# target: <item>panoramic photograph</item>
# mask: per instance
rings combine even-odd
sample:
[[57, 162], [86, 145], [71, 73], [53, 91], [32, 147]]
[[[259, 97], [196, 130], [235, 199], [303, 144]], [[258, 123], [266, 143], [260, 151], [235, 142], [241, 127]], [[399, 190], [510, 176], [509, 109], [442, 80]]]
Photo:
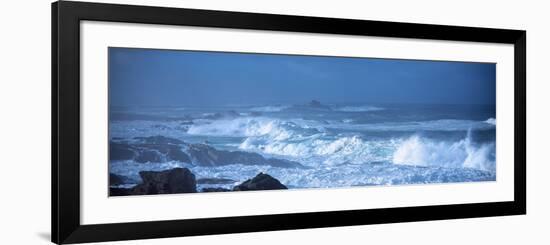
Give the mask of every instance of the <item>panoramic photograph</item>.
[[399, 185], [418, 185], [490, 181], [496, 181], [496, 64], [492, 63], [296, 55], [150, 49], [110, 47], [108, 51], [109, 109], [109, 196], [122, 196], [183, 193], [257, 191], [317, 188], [360, 188]]

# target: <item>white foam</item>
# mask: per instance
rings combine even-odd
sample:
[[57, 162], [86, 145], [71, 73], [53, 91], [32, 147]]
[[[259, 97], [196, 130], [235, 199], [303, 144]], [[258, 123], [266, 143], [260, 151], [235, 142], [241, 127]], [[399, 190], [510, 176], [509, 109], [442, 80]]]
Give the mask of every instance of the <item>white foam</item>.
[[363, 105], [365, 106], [346, 106], [334, 108], [334, 110], [338, 111], [347, 112], [363, 112], [376, 111], [380, 111], [385, 109], [383, 108], [373, 106], [369, 106]]
[[486, 120], [485, 123], [491, 124], [492, 125], [496, 125], [496, 119], [494, 118], [490, 118]]
[[471, 134], [469, 130], [467, 136], [463, 139], [457, 142], [437, 142], [414, 135], [400, 143], [393, 155], [393, 163], [403, 165], [426, 166], [436, 166], [452, 168], [472, 168], [487, 171], [495, 171], [495, 163], [491, 156], [495, 151], [495, 146], [493, 143], [476, 146], [471, 142]]
[[195, 135], [218, 136], [249, 137], [268, 135], [280, 140], [289, 138], [292, 133], [280, 126], [285, 122], [275, 119], [256, 117], [241, 117], [243, 118], [228, 119], [224, 119], [192, 125], [187, 131], [188, 134]]
[[278, 112], [288, 108], [288, 106], [262, 106], [258, 107], [254, 107], [250, 109], [251, 111], [262, 112]]
[[288, 140], [279, 140], [266, 137], [249, 137], [238, 147], [243, 150], [256, 151], [298, 161], [304, 164], [312, 166], [325, 165], [334, 165], [346, 163], [351, 164], [362, 164], [370, 162], [383, 161], [390, 161], [388, 151], [395, 147], [394, 141], [366, 141], [360, 137], [355, 135], [349, 136], [342, 136], [327, 138], [324, 133], [319, 133], [314, 135]]
[[476, 129], [480, 130], [487, 129], [493, 129], [496, 125], [489, 123], [490, 119], [486, 121], [463, 120], [451, 119], [440, 119], [442, 120], [420, 121], [398, 122], [362, 124], [354, 124], [344, 123], [327, 125], [326, 127], [330, 128], [354, 130], [385, 131], [416, 131], [420, 130], [427, 131], [457, 131], [461, 130], [465, 131], [471, 129]]
[[352, 119], [343, 119], [342, 122], [345, 123], [351, 123], [355, 121]]

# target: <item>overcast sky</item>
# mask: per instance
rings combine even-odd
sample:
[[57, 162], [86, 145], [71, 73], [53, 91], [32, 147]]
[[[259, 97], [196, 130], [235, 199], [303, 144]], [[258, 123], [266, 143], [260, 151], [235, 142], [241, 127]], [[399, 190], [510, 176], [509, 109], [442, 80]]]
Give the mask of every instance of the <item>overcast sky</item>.
[[110, 104], [116, 106], [144, 106], [219, 105], [282, 104], [305, 103], [313, 99], [326, 103], [367, 103], [371, 104], [396, 103], [465, 104], [495, 104], [496, 65], [483, 63], [447, 62], [358, 58], [232, 53], [116, 48], [109, 48], [109, 72]]

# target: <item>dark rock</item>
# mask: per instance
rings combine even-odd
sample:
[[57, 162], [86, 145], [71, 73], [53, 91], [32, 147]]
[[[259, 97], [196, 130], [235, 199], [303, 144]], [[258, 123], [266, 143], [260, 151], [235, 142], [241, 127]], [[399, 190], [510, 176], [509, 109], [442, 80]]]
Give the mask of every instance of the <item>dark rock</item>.
[[320, 102], [316, 100], [314, 100], [310, 101], [307, 105], [308, 107], [318, 109], [328, 109], [330, 110], [331, 108], [329, 106], [321, 104]]
[[130, 160], [134, 158], [136, 154], [132, 147], [126, 144], [118, 143], [111, 141], [110, 140], [109, 149], [109, 159], [112, 160]]
[[312, 110], [319, 111], [317, 110], [329, 111], [333, 109], [330, 106], [322, 104], [322, 103], [316, 100], [313, 100], [306, 104], [293, 105], [285, 110]]
[[190, 155], [191, 159], [193, 163], [202, 166], [215, 166], [219, 164], [220, 163], [219, 158], [219, 151], [212, 147], [204, 144], [194, 144], [190, 145], [187, 151]]
[[316, 100], [313, 100], [311, 101], [307, 104], [311, 107], [320, 107], [321, 105], [321, 103], [320, 102]]
[[132, 195], [132, 189], [130, 188], [120, 188], [110, 187], [109, 190], [109, 196], [123, 196]]
[[175, 168], [173, 169], [158, 172], [152, 171], [143, 171], [139, 173], [142, 179], [142, 183], [132, 188], [132, 194], [135, 195], [163, 194], [182, 193], [196, 193], [196, 185], [195, 176], [188, 168]]
[[182, 162], [191, 163], [191, 160], [188, 155], [181, 150], [181, 148], [177, 147], [170, 147], [167, 152], [166, 154], [169, 159]]
[[267, 165], [283, 168], [299, 168], [306, 169], [307, 167], [297, 162], [292, 161], [283, 159], [269, 158], [266, 160]]
[[109, 149], [110, 148], [109, 160], [134, 160], [139, 163], [156, 162], [163, 162], [171, 160], [190, 163], [191, 161], [188, 155], [181, 150], [182, 145], [186, 145], [186, 143], [180, 140], [161, 136], [153, 136], [149, 137], [137, 137], [133, 138], [139, 142], [130, 144], [130, 143], [123, 141], [110, 141]]
[[236, 182], [235, 180], [223, 178], [202, 178], [197, 180], [197, 184], [231, 184]]
[[228, 151], [218, 150], [210, 146], [203, 144], [190, 144], [187, 152], [189, 153], [193, 163], [200, 166], [215, 166], [235, 164], [252, 165], [267, 165], [285, 168], [306, 168], [299, 163], [282, 159], [270, 158], [265, 158], [261, 155], [256, 153], [237, 151]]
[[139, 156], [140, 156], [147, 151], [152, 151], [156, 152], [157, 157], [153, 160], [158, 160], [162, 162], [169, 160], [173, 160], [177, 161], [190, 163], [191, 161], [189, 157], [186, 153], [181, 150], [181, 146], [177, 145], [167, 144], [139, 144], [141, 145], [136, 145], [144, 150], [139, 152]]
[[134, 159], [135, 161], [140, 163], [155, 162], [163, 162], [163, 158], [161, 154], [157, 151], [151, 150], [143, 150], [139, 152], [138, 156]]
[[164, 156], [168, 160], [173, 160], [177, 161], [190, 163], [190, 159], [188, 155], [181, 150], [181, 145], [185, 145], [186, 143], [178, 139], [170, 138], [162, 136], [152, 136], [148, 137], [136, 137], [135, 139], [142, 141], [144, 143], [136, 145], [139, 147], [156, 150], [158, 154], [154, 158], [150, 152], [148, 156], [143, 156], [146, 157], [153, 158], [148, 160], [158, 160], [162, 161]]
[[217, 188], [204, 188], [203, 187], [202, 192], [227, 192], [231, 191], [231, 190], [224, 188], [219, 187]]
[[150, 136], [148, 137], [134, 137], [134, 139], [139, 140], [146, 144], [184, 144], [184, 142], [180, 140], [163, 136]]
[[132, 183], [131, 179], [125, 176], [109, 173], [109, 186], [115, 186], [119, 185], [128, 184]]
[[271, 190], [284, 189], [288, 189], [287, 187], [282, 184], [276, 179], [267, 174], [261, 173], [258, 174], [258, 175], [251, 179], [245, 181], [239, 185], [236, 186], [232, 189], [235, 191], [240, 191], [261, 190]]
[[[266, 165], [284, 168], [307, 168], [297, 162], [282, 159], [272, 158], [266, 158], [257, 153], [240, 151], [233, 151], [219, 150], [206, 144], [188, 144], [180, 140], [161, 136], [152, 136], [150, 137], [134, 137], [139, 143], [118, 142], [110, 141], [110, 160], [133, 160], [140, 163], [153, 163], [169, 161], [171, 160], [188, 163], [192, 163], [199, 166], [218, 166], [234, 164], [253, 165]], [[182, 151], [182, 147], [187, 147], [186, 152]]]
[[233, 110], [229, 110], [231, 111], [220, 112], [216, 112], [216, 113], [204, 116], [204, 119], [208, 119], [215, 120], [225, 118], [235, 118], [240, 116], [241, 115], [237, 112]]

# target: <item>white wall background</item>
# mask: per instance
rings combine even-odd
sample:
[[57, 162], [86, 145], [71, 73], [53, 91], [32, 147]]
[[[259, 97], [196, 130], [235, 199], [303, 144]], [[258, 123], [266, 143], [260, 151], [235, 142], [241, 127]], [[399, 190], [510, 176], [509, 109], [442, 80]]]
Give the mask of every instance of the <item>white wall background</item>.
[[[487, 1], [471, 0], [449, 1], [425, 0], [387, 0], [380, 3], [346, 0], [330, 1], [308, 0], [271, 0], [267, 1], [241, 0], [134, 0], [120, 0], [116, 2], [225, 10], [379, 20], [519, 29], [527, 29], [528, 95], [527, 103], [528, 207], [526, 216], [486, 218], [394, 224], [255, 233], [119, 242], [109, 244], [287, 244], [305, 243], [310, 244], [368, 244], [483, 244], [549, 244], [550, 208], [550, 159], [547, 153], [547, 140], [550, 136], [550, 96], [550, 74], [547, 70], [550, 39], [550, 31], [546, 24], [550, 19], [545, 1]], [[50, 1], [29, 0], [25, 1], [8, 1], [3, 3], [0, 15], [0, 88], [0, 165], [2, 170], [0, 174], [0, 244], [48, 244], [50, 225]]]

